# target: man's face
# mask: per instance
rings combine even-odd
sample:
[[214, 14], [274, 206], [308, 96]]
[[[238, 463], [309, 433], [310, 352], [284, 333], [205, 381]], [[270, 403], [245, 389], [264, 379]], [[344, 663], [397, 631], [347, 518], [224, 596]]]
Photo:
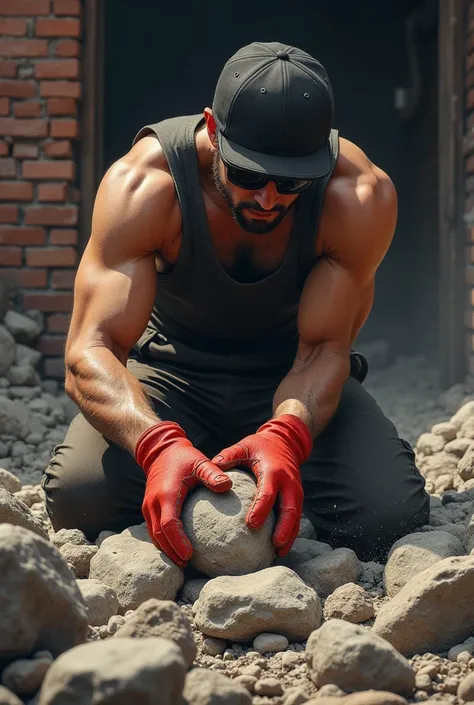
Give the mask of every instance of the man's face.
[[253, 234], [265, 234], [271, 232], [279, 225], [298, 197], [298, 195], [283, 195], [277, 192], [275, 182], [268, 182], [261, 190], [248, 190], [240, 188], [227, 179], [227, 170], [216, 150], [213, 160], [213, 177], [216, 188], [225, 200], [231, 211], [233, 217], [242, 229]]

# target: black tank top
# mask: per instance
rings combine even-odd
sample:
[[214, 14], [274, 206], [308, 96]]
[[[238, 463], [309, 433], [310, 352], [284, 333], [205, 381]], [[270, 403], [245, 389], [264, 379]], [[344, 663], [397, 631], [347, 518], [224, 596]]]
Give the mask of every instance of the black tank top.
[[[209, 230], [199, 177], [197, 157], [195, 147], [195, 131], [205, 122], [201, 114], [174, 118], [143, 127], [135, 137], [134, 144], [145, 135], [156, 134], [165, 155], [175, 186], [182, 217], [182, 240], [177, 263], [169, 273], [157, 273], [157, 294], [148, 325], [135, 347], [139, 350], [152, 350], [155, 357], [168, 358], [170, 354], [179, 361], [174, 343], [183, 343], [196, 351], [208, 351], [216, 354], [241, 353], [249, 358], [262, 354], [268, 358], [268, 353], [273, 350], [272, 359], [278, 364], [285, 364], [294, 353], [297, 341], [296, 317], [299, 299], [305, 279], [316, 260], [315, 244], [324, 191], [331, 174], [315, 183], [296, 199], [294, 222], [285, 257], [276, 271], [255, 282], [242, 284], [229, 276], [216, 255]], [[337, 130], [333, 130], [330, 139], [333, 158], [331, 172], [336, 162], [339, 142]]]

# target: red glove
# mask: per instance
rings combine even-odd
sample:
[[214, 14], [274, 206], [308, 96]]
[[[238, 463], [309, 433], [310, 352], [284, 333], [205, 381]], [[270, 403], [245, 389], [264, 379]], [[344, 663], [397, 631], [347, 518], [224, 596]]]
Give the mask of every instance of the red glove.
[[224, 471], [237, 466], [244, 466], [251, 470], [257, 479], [257, 490], [255, 498], [247, 514], [246, 523], [251, 528], [257, 529], [262, 527], [278, 496], [279, 500], [279, 516], [273, 537], [273, 542], [277, 548], [277, 554], [281, 557], [286, 556], [298, 534], [303, 505], [304, 494], [300, 474], [300, 466], [310, 454], [313, 443], [311, 434], [306, 424], [299, 418], [291, 414], [285, 414], [269, 421], [259, 428], [255, 434], [248, 436], [238, 443], [225, 449], [211, 461]]
[[138, 440], [135, 452], [135, 459], [144, 469], [147, 479], [142, 509], [150, 536], [160, 549], [179, 565], [184, 566], [191, 557], [193, 552], [191, 544], [184, 531], [180, 517], [183, 504], [189, 490], [195, 487], [201, 482], [209, 489], [221, 493], [231, 489], [232, 481], [227, 475], [209, 461], [207, 457], [194, 447], [182, 428], [175, 422], [163, 421], [145, 431]]

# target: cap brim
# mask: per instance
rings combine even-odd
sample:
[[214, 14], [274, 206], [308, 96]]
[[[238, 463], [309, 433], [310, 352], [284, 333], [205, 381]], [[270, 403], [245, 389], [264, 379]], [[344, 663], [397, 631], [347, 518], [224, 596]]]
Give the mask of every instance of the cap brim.
[[225, 137], [218, 131], [218, 142], [220, 153], [227, 164], [232, 167], [285, 178], [300, 179], [315, 179], [322, 178], [328, 175], [331, 169], [333, 158], [329, 142], [319, 151], [309, 155], [292, 157], [268, 154], [254, 151], [237, 144]]

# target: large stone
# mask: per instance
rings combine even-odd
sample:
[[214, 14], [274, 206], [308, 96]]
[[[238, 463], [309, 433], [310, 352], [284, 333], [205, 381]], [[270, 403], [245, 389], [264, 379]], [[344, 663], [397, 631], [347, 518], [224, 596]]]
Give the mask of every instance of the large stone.
[[89, 625], [94, 626], [99, 626], [107, 624], [110, 617], [117, 614], [119, 605], [115, 591], [110, 587], [99, 581], [94, 579], [80, 579], [76, 582], [83, 597]]
[[147, 535], [141, 539], [122, 533], [108, 538], [102, 542], [98, 551], [91, 559], [89, 577], [100, 581], [114, 589], [118, 597], [121, 614], [131, 609], [135, 609], [143, 602], [151, 598], [166, 600], [173, 600], [183, 583], [183, 571], [170, 559], [162, 552], [155, 547]]
[[42, 525], [33, 515], [26, 505], [3, 487], [0, 487], [0, 524], [4, 523], [22, 527], [34, 533], [43, 538], [48, 539], [48, 534]]
[[450, 418], [450, 423], [454, 425], [459, 432], [465, 421], [466, 421], [474, 416], [474, 401], [469, 401], [461, 406], [457, 412]]
[[415, 684], [415, 674], [408, 661], [385, 640], [361, 626], [337, 619], [333, 619], [326, 622], [311, 634], [306, 645], [305, 657], [310, 677], [318, 688], [329, 683], [335, 684], [347, 692], [367, 690], [374, 688], [401, 693], [411, 693]]
[[38, 323], [27, 316], [12, 310], [8, 310], [4, 319], [5, 326], [18, 343], [30, 344], [35, 342], [41, 333], [41, 327]]
[[9, 471], [5, 469], [0, 467], [0, 487], [2, 487], [12, 494], [18, 492], [22, 488], [21, 482], [14, 474]]
[[183, 507], [182, 518], [184, 529], [191, 542], [194, 551], [191, 563], [196, 569], [210, 577], [225, 575], [245, 575], [268, 567], [272, 564], [275, 554], [275, 548], [272, 542], [272, 535], [274, 524], [274, 513], [270, 514], [260, 530], [251, 530], [246, 526], [245, 517], [255, 497], [256, 487], [254, 476], [247, 472], [236, 470], [226, 472], [233, 482], [232, 489], [224, 493], [216, 493], [202, 486], [190, 494]]
[[308, 586], [289, 568], [276, 566], [245, 576], [224, 576], [210, 580], [203, 588], [193, 608], [196, 626], [206, 635], [238, 641], [251, 641], [261, 632], [279, 633], [294, 641], [306, 639], [312, 631], [320, 625], [322, 613], [319, 597], [312, 588]]
[[397, 541], [390, 550], [384, 572], [384, 586], [387, 596], [393, 597], [416, 575], [437, 562], [451, 556], [464, 555], [464, 548], [461, 541], [450, 533], [440, 530], [422, 533], [413, 533], [406, 536]]
[[349, 582], [356, 582], [359, 576], [362, 572], [362, 565], [357, 556], [351, 549], [345, 548], [338, 548], [330, 552], [326, 552], [319, 556], [303, 563], [294, 566], [295, 572], [309, 585], [315, 590], [320, 597], [326, 597], [332, 593], [335, 589]]
[[474, 478], [474, 444], [468, 448], [463, 456], [459, 461], [457, 468], [458, 473], [461, 478], [465, 481], [469, 480]]
[[55, 656], [85, 641], [88, 630], [86, 613], [82, 597], [72, 573], [58, 551], [48, 542], [37, 535], [21, 527], [3, 524], [0, 528], [0, 601], [2, 608], [0, 614], [0, 662], [8, 662], [28, 655], [34, 650], [48, 650]]
[[303, 513], [300, 520], [300, 525], [298, 534], [298, 538], [303, 538], [315, 540], [317, 539], [317, 534], [314, 526], [309, 518]]
[[341, 619], [354, 623], [360, 623], [371, 619], [375, 614], [373, 601], [370, 595], [361, 587], [353, 583], [348, 583], [339, 587], [326, 599], [323, 612], [325, 620], [334, 618]]
[[187, 674], [183, 693], [185, 705], [251, 705], [252, 699], [247, 689], [224, 675], [214, 671], [204, 668], [195, 668]]
[[16, 355], [16, 344], [14, 338], [4, 325], [0, 325], [0, 375], [4, 375], [10, 368], [14, 364]]
[[114, 635], [119, 638], [128, 637], [139, 638], [160, 637], [169, 639], [178, 645], [182, 651], [188, 668], [193, 664], [197, 651], [191, 624], [189, 620], [177, 604], [171, 601], [151, 599], [140, 605], [134, 613]]
[[408, 656], [416, 653], [444, 651], [462, 642], [474, 632], [474, 556], [462, 556], [446, 558], [415, 576], [406, 584], [398, 594], [380, 608], [372, 629], [374, 633], [380, 635], [388, 641], [401, 653]]
[[55, 661], [47, 674], [40, 692], [39, 705], [94, 705], [157, 705], [176, 705], [180, 704], [186, 669], [181, 650], [169, 640], [157, 638], [138, 640], [130, 639], [115, 639], [90, 643], [72, 649]]
[[286, 566], [292, 568], [297, 565], [332, 551], [332, 547], [328, 544], [314, 540], [303, 538], [297, 538], [286, 557], [278, 559], [278, 563]]

